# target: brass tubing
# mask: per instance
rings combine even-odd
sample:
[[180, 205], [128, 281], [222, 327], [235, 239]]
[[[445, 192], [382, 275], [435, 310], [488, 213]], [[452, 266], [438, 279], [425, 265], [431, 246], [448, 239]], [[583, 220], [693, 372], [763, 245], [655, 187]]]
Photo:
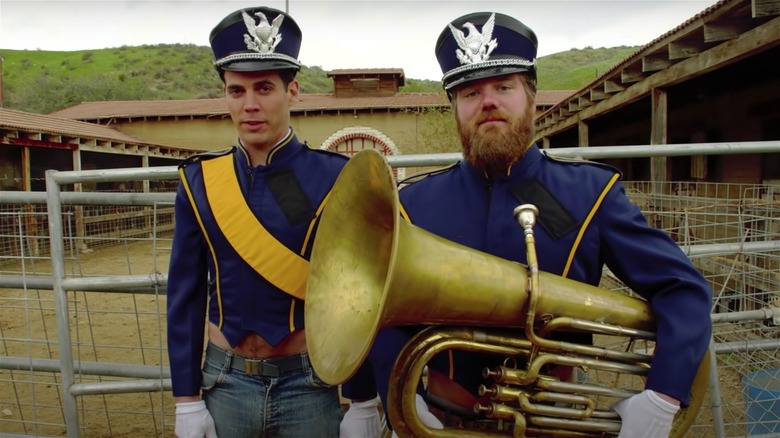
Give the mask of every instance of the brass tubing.
[[[517, 215], [525, 234], [528, 267], [444, 239], [400, 219], [397, 188], [390, 167], [379, 152], [367, 149], [354, 155], [345, 166], [329, 194], [313, 246], [305, 302], [307, 345], [313, 368], [325, 382], [336, 385], [347, 381], [362, 364], [380, 328], [404, 325], [433, 325], [410, 342], [397, 359], [391, 380], [388, 408], [391, 422], [401, 438], [465, 436], [480, 437], [503, 436], [489, 433], [426, 429], [417, 416], [414, 396], [424, 368], [435, 353], [450, 349], [485, 352], [516, 360], [522, 356], [530, 368], [538, 355], [562, 354], [580, 357], [574, 362], [596, 367], [588, 360], [619, 362], [638, 372], [649, 362], [649, 355], [553, 341], [545, 337], [549, 331], [570, 330], [651, 339], [656, 327], [647, 301], [538, 270], [532, 226], [536, 215], [535, 206], [525, 205]], [[515, 420], [514, 436], [586, 437], [586, 433], [561, 429], [567, 422], [552, 422], [546, 417], [524, 417], [515, 411], [506, 413]], [[706, 392], [709, 360], [707, 355], [699, 367], [691, 393], [691, 405], [677, 413], [670, 437], [683, 437], [693, 420]], [[547, 391], [577, 393], [573, 383], [552, 381], [541, 375], [534, 384]], [[590, 385], [579, 385], [579, 391], [610, 391]], [[479, 329], [451, 329], [443, 326], [479, 327]], [[550, 424], [549, 429], [540, 428], [536, 423]], [[517, 331], [507, 336], [507, 328]]]

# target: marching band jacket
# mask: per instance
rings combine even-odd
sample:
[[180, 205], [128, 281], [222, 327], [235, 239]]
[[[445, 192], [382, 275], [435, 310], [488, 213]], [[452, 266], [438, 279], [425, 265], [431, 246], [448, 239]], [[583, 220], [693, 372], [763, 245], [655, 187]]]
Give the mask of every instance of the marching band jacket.
[[710, 314], [711, 288], [674, 241], [663, 232], [648, 225], [639, 208], [625, 196], [618, 170], [605, 165], [584, 161], [553, 159], [533, 145], [519, 162], [513, 165], [506, 176], [489, 180], [481, 173], [463, 161], [404, 186], [400, 191], [402, 215], [412, 223], [443, 237], [481, 251], [526, 264], [526, 247], [522, 229], [513, 216], [513, 209], [521, 204], [533, 204], [540, 210], [534, 230], [538, 269], [589, 284], [598, 286], [604, 264], [629, 287], [649, 301], [657, 324], [657, 346], [646, 387], [674, 397], [688, 405], [689, 391], [698, 367], [709, 344], [711, 329]]
[[277, 345], [285, 336], [304, 327], [303, 304], [310, 252], [317, 220], [327, 195], [348, 157], [335, 153], [312, 149], [297, 140], [290, 129], [288, 136], [270, 151], [265, 166], [251, 167], [247, 151], [241, 146], [217, 153], [200, 154], [186, 160], [179, 166], [180, 182], [175, 201], [175, 228], [167, 288], [168, 344], [174, 396], [198, 395], [200, 390], [204, 333], [207, 308], [209, 321], [217, 325], [232, 347], [248, 334], [256, 333], [272, 345]]

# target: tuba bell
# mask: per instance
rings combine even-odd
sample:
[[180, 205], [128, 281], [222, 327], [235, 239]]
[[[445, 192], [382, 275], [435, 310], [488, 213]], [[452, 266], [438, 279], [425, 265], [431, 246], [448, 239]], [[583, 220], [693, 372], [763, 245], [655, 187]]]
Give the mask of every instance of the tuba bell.
[[[390, 384], [387, 409], [393, 429], [400, 437], [505, 436], [614, 437], [620, 430], [620, 418], [612, 410], [600, 408], [594, 400], [616, 400], [634, 395], [639, 390], [623, 389], [615, 384], [561, 382], [544, 374], [546, 364], [569, 366], [619, 375], [645, 376], [653, 356], [646, 353], [550, 340], [548, 334], [558, 331], [576, 331], [632, 339], [654, 341], [654, 324], [649, 306], [644, 300], [537, 270], [532, 230], [536, 212], [534, 206], [520, 206], [515, 215], [525, 232], [528, 255], [528, 267], [446, 240], [401, 219], [396, 185], [389, 165], [377, 151], [365, 150], [353, 156], [342, 170], [328, 198], [313, 245], [305, 303], [307, 346], [312, 366], [322, 380], [335, 386], [349, 380], [363, 363], [380, 328], [404, 325], [431, 325], [407, 343], [396, 362]], [[483, 372], [496, 383], [479, 391], [490, 403], [478, 403], [474, 412], [510, 425], [508, 433], [427, 428], [416, 415], [414, 396], [425, 366], [434, 355], [450, 349], [485, 352], [508, 358], [523, 358], [523, 368], [507, 365]], [[683, 436], [695, 418], [706, 391], [709, 359], [703, 358], [694, 382], [690, 405], [677, 413], [670, 437]]]

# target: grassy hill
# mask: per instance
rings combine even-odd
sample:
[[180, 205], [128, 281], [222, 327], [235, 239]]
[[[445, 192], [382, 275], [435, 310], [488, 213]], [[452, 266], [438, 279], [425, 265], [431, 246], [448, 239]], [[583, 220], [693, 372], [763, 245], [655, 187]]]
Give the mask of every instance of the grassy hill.
[[637, 51], [639, 47], [620, 46], [612, 48], [600, 48], [570, 49], [569, 51], [556, 53], [540, 58], [538, 69], [539, 73], [538, 88], [542, 90], [576, 90], [586, 85], [627, 57]]
[[[211, 65], [212, 55], [210, 47], [178, 44], [162, 44], [66, 52], [31, 50], [12, 50], [0, 49], [0, 55], [3, 59], [3, 107], [44, 114], [87, 101], [213, 98], [221, 96], [221, 82]], [[539, 58], [539, 88], [545, 90], [578, 89], [635, 51], [636, 47], [574, 49]], [[304, 66], [299, 74], [302, 93], [332, 93], [332, 80], [322, 68]], [[438, 81], [407, 78], [401, 92], [440, 92], [442, 84]]]

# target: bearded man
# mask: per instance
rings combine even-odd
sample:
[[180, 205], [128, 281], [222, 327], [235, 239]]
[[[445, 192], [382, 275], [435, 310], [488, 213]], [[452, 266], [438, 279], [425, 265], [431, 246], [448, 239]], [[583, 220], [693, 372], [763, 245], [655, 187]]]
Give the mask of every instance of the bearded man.
[[[658, 326], [655, 353], [645, 390], [614, 406], [622, 418], [620, 437], [667, 437], [679, 406], [689, 404], [692, 381], [709, 344], [711, 287], [672, 239], [658, 229], [650, 227], [638, 207], [628, 199], [621, 184], [621, 172], [616, 168], [587, 161], [554, 159], [532, 143], [536, 85], [536, 36], [527, 26], [512, 17], [490, 12], [465, 15], [451, 22], [440, 35], [435, 51], [443, 73], [442, 82], [451, 102], [463, 148], [463, 160], [447, 168], [403, 181], [399, 194], [404, 219], [432, 233], [474, 249], [526, 265], [524, 233], [512, 213], [521, 204], [534, 204], [539, 212], [534, 230], [538, 269], [594, 286], [598, 285], [605, 265], [625, 284], [649, 301]], [[429, 365], [427, 387], [419, 392], [447, 427], [483, 426], [472, 410], [479, 397], [477, 386], [490, 383], [482, 379], [481, 369], [501, 359], [453, 349], [439, 354]], [[341, 390], [350, 398], [368, 399], [378, 393], [385, 404], [390, 368], [410, 329], [406, 327], [390, 327], [380, 330], [366, 364]], [[547, 370], [563, 380], [573, 380], [571, 367]], [[590, 343], [590, 336], [569, 333], [559, 336], [571, 342]], [[418, 402], [417, 408], [423, 422], [436, 428], [435, 422], [426, 421], [427, 406]], [[346, 427], [357, 415], [348, 411], [342, 422], [342, 438]], [[522, 309], [518, 309], [518, 321], [525, 317]], [[377, 386], [367, 383], [372, 373]]]

